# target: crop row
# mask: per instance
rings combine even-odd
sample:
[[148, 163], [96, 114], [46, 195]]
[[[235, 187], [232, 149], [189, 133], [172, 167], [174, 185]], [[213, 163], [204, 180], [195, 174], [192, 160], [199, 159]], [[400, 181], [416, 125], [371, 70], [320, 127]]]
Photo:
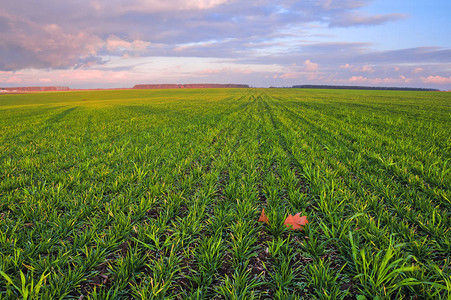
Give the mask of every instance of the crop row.
[[[333, 299], [361, 297], [387, 299], [448, 299], [451, 294], [450, 244], [451, 146], [447, 131], [449, 127], [450, 99], [446, 94], [373, 91], [323, 91], [263, 89], [220, 89], [222, 90], [82, 92], [3, 96], [0, 100], [0, 273], [0, 298], [11, 299], [214, 299]], [[302, 231], [291, 231], [283, 225], [286, 215], [300, 212], [310, 221]], [[268, 216], [268, 225], [257, 221], [263, 208]]]

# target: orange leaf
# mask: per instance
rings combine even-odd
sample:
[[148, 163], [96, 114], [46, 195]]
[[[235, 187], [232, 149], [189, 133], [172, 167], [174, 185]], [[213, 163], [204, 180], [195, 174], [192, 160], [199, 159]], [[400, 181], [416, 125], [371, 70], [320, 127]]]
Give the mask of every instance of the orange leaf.
[[268, 217], [265, 215], [265, 210], [263, 209], [260, 217], [258, 221], [261, 222], [263, 222], [268, 223], [269, 221]]
[[305, 216], [300, 217], [300, 213], [298, 213], [293, 216], [290, 214], [286, 219], [284, 223], [284, 224], [292, 230], [298, 230], [296, 229], [302, 230], [304, 225], [308, 224], [307, 217]]

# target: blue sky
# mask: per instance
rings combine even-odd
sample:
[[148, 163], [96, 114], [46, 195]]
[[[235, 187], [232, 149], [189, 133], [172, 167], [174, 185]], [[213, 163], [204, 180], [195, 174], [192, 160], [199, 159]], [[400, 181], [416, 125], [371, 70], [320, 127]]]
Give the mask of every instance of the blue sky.
[[431, 87], [446, 90], [451, 89], [451, 22], [447, 15], [451, 9], [451, 2], [442, 0], [429, 1], [347, 0], [308, 0], [302, 1], [284, 0], [276, 1], [262, 0], [250, 1], [228, 0], [174, 0], [170, 1], [152, 0], [86, 0], [72, 1], [50, 0], [44, 1], [16, 0], [4, 3], [0, 9], [0, 86], [65, 85], [74, 88], [94, 88], [129, 87], [139, 83], [243, 83], [259, 87], [310, 84]]
[[391, 0], [381, 0], [372, 2], [363, 10], [371, 14], [387, 14], [395, 12], [406, 15], [401, 22], [389, 23], [371, 28], [360, 28], [360, 30], [356, 30], [357, 35], [356, 38], [364, 39], [375, 43], [382, 49], [394, 49], [414, 47], [429, 46], [450, 47], [451, 43], [451, 24], [449, 16], [449, 10], [451, 7], [450, 1], [444, 0], [425, 1], [423, 0], [399, 0], [395, 1]]

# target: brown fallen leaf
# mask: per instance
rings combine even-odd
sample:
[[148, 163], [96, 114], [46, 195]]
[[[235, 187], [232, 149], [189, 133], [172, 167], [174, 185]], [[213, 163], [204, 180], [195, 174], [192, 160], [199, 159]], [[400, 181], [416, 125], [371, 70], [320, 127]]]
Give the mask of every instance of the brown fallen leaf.
[[305, 225], [309, 222], [308, 221], [306, 216], [300, 216], [300, 213], [298, 213], [293, 216], [290, 214], [286, 219], [284, 223], [286, 226], [292, 230], [298, 230], [296, 229], [302, 230], [304, 225]]
[[[283, 224], [292, 230], [302, 230], [304, 225], [305, 226], [308, 222], [307, 217], [305, 216], [300, 216], [300, 212], [294, 215], [294, 216], [290, 214], [286, 219]], [[269, 223], [269, 220], [265, 213], [265, 209], [263, 209], [260, 217], [258, 221], [261, 222]]]
[[263, 208], [261, 215], [258, 221], [261, 222], [269, 223], [269, 219], [268, 218], [265, 214], [265, 209]]

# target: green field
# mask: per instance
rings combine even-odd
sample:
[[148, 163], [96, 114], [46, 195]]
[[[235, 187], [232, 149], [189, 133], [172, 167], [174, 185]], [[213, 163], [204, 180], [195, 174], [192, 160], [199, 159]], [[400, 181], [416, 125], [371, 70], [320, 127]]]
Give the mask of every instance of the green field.
[[[0, 299], [341, 299], [451, 299], [451, 93], [330, 90], [263, 89], [207, 89], [201, 90], [135, 90], [44, 93], [0, 96]], [[286, 215], [298, 213], [307, 216], [309, 223], [302, 231], [289, 230], [283, 224]], [[268, 215], [269, 224], [258, 222], [263, 207]]]

